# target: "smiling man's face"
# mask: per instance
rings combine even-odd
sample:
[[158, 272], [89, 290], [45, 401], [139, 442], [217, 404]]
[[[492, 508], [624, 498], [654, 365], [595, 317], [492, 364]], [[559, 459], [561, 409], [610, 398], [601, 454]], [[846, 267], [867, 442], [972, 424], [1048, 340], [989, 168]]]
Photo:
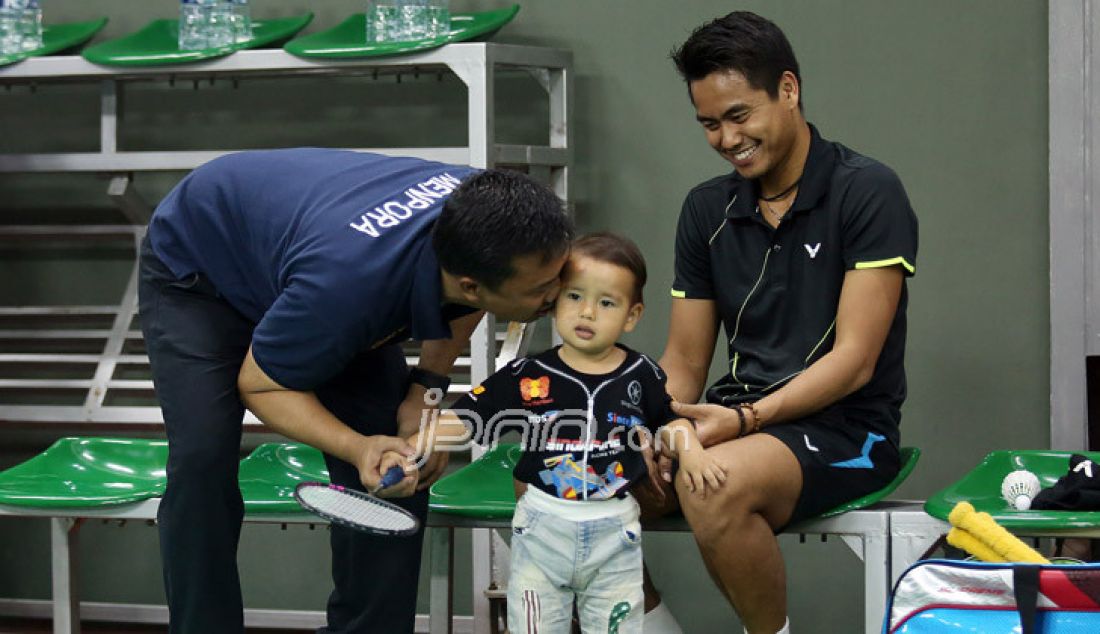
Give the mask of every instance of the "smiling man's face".
[[777, 97], [773, 99], [765, 89], [752, 87], [747, 79], [738, 71], [728, 70], [712, 73], [701, 79], [690, 82], [689, 89], [696, 112], [696, 118], [704, 128], [708, 143], [746, 179], [759, 179], [770, 173], [789, 159], [802, 118], [798, 106], [798, 82], [789, 71], [781, 77]]

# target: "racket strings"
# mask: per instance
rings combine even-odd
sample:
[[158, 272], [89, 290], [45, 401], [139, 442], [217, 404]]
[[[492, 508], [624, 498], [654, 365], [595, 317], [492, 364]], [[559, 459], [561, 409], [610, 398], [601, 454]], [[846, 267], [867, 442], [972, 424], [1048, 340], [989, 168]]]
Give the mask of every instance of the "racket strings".
[[385, 503], [369, 497], [365, 497], [327, 487], [309, 487], [299, 492], [302, 500], [319, 512], [332, 518], [354, 524], [368, 526], [387, 531], [399, 531], [414, 530], [416, 526], [415, 521], [402, 511], [390, 507]]

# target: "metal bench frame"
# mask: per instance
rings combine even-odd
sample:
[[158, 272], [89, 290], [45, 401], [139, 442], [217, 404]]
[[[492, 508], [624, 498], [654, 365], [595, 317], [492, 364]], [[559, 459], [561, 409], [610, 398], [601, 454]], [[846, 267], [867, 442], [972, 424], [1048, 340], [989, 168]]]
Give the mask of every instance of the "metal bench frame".
[[[136, 503], [101, 509], [38, 509], [0, 505], [0, 516], [41, 517], [50, 519], [53, 629], [54, 634], [76, 634], [80, 632], [79, 533], [83, 521], [97, 519], [155, 521], [159, 497]], [[808, 521], [790, 528], [786, 534], [833, 536], [838, 536], [864, 564], [864, 629], [869, 634], [879, 632], [892, 579], [891, 568], [896, 563], [891, 558], [891, 503], [882, 504], [825, 519]], [[508, 529], [509, 520], [486, 520], [431, 512], [427, 525], [435, 529], [429, 533], [430, 555], [430, 609], [428, 621], [430, 634], [449, 634], [455, 631], [453, 609], [453, 586], [454, 533], [456, 529]], [[324, 524], [319, 518], [303, 513], [246, 515], [245, 522], [276, 524]], [[685, 532], [690, 530], [683, 518], [667, 518], [645, 524], [645, 531]]]

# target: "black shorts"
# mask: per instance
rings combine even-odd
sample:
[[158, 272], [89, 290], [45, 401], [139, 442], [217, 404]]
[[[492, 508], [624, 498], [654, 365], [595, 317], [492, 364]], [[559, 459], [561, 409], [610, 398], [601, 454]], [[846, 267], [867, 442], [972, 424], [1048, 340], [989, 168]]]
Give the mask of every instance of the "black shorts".
[[801, 493], [788, 524], [811, 518], [845, 503], [883, 488], [895, 478], [900, 468], [897, 425], [883, 417], [834, 406], [801, 419], [767, 426], [760, 432], [777, 438], [790, 448], [801, 465], [803, 480]]

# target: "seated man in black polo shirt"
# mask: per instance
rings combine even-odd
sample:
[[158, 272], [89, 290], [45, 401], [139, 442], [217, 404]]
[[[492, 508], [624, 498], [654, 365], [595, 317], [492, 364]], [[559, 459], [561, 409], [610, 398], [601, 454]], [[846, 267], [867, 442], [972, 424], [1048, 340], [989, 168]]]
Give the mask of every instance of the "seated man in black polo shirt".
[[[904, 368], [906, 277], [914, 273], [918, 225], [900, 180], [890, 168], [823, 137], [802, 117], [799, 67], [786, 36], [771, 22], [751, 13], [737, 11], [698, 28], [673, 55], [709, 144], [734, 167], [734, 172], [703, 182], [688, 194], [679, 220], [669, 339], [661, 361], [677, 413], [697, 421], [700, 439], [728, 470], [727, 484], [705, 500], [687, 494], [676, 480], [678, 496], [711, 573], [750, 633], [788, 633], [784, 567], [775, 534], [786, 526], [883, 487], [897, 474], [900, 408], [905, 396]], [[706, 392], [706, 404], [694, 405], [702, 394], [721, 323], [728, 341], [729, 371]]]

